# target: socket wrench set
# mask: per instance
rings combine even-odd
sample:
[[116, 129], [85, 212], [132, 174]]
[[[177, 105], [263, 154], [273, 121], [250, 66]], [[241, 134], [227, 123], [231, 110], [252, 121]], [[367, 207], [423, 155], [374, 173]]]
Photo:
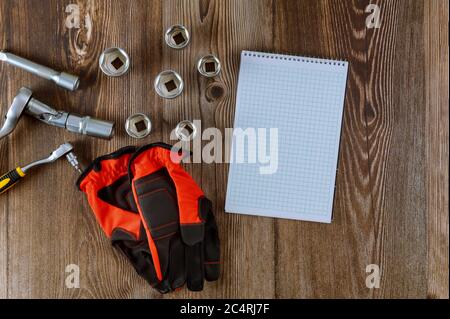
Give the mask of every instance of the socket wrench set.
[[[113, 139], [115, 128], [115, 123], [110, 121], [98, 119], [88, 116], [58, 110], [34, 98], [32, 90], [23, 86], [19, 90], [7, 112], [3, 123], [0, 129], [0, 140], [13, 132], [23, 113], [47, 124], [65, 129], [70, 132], [105, 139]], [[0, 51], [0, 61], [26, 71], [30, 73], [53, 82], [60, 87], [72, 91], [77, 90], [81, 81], [77, 76], [64, 72], [57, 71], [6, 51]], [[106, 75], [112, 77], [122, 76], [128, 72], [131, 64], [129, 56], [123, 48], [112, 47], [103, 51], [98, 60], [100, 70]], [[164, 70], [157, 75], [154, 81], [155, 92], [161, 97], [167, 99], [173, 99], [182, 94], [184, 87], [184, 82], [179, 73], [173, 70]], [[142, 113], [136, 113], [129, 116], [124, 124], [125, 130], [130, 137], [140, 139], [147, 137], [151, 132], [152, 127], [151, 120], [148, 116]], [[178, 50], [185, 48], [190, 43], [190, 34], [185, 26], [177, 24], [168, 28], [164, 34], [164, 41], [171, 48]], [[197, 70], [202, 76], [209, 77], [217, 76], [220, 72], [221, 66], [220, 62], [216, 56], [209, 54], [200, 58], [197, 62]], [[51, 160], [38, 160], [36, 165], [52, 162], [60, 157], [65, 156], [77, 171], [81, 171], [80, 165], [69, 143], [65, 143], [50, 155]], [[0, 177], [0, 193], [4, 192], [11, 187], [22, 177], [30, 167], [34, 167], [33, 163], [22, 169], [19, 167]], [[176, 135], [181, 141], [188, 141], [195, 136], [196, 128], [190, 120], [183, 120], [175, 127]], [[71, 151], [63, 152], [58, 152], [63, 146]]]

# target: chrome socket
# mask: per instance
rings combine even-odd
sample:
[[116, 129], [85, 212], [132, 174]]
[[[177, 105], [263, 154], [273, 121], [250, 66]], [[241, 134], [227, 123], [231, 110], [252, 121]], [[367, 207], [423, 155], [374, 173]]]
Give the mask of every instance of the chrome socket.
[[101, 55], [99, 59], [99, 66], [103, 73], [109, 76], [113, 77], [117, 77], [127, 73], [130, 65], [130, 59], [127, 53], [121, 48], [113, 47], [114, 48], [109, 48], [104, 51]]
[[125, 125], [125, 129], [128, 135], [131, 137], [139, 139], [143, 138], [149, 135], [151, 131], [152, 127], [151, 120], [145, 114], [139, 113], [138, 113], [131, 115], [126, 121]]
[[165, 35], [165, 41], [168, 46], [175, 49], [181, 49], [187, 46], [190, 40], [190, 36], [189, 32], [184, 25], [174, 25], [172, 26], [166, 30]]
[[66, 120], [65, 127], [68, 131], [84, 135], [106, 139], [111, 139], [114, 135], [114, 129], [115, 125], [114, 122], [107, 121], [101, 120], [87, 116], [82, 116], [77, 114], [69, 113]]
[[170, 99], [174, 98], [178, 96], [182, 93], [184, 87], [184, 83], [180, 75], [176, 72], [171, 70], [167, 70], [160, 73], [156, 78], [154, 82], [154, 86], [155, 90], [159, 96], [164, 97], [162, 98]]
[[216, 56], [212, 55], [206, 55], [199, 59], [197, 63], [197, 69], [200, 74], [206, 77], [214, 77], [218, 75], [220, 73], [221, 69], [221, 64], [219, 60]]
[[196, 137], [197, 133], [197, 129], [195, 125], [190, 121], [186, 120], [179, 122], [175, 129], [175, 134], [178, 139], [182, 141], [187, 142], [192, 140]]

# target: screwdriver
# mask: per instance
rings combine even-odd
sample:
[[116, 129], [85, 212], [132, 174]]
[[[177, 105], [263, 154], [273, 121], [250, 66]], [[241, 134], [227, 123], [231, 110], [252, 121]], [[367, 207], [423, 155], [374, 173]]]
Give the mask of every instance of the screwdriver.
[[14, 169], [0, 177], [0, 194], [5, 192], [15, 185], [18, 181], [22, 179], [30, 169], [38, 166], [54, 162], [58, 159], [66, 155], [70, 163], [74, 166], [77, 171], [81, 171], [78, 165], [78, 160], [77, 162], [76, 157], [73, 153], [73, 146], [69, 143], [65, 143], [61, 145], [47, 157], [31, 163], [23, 167], [18, 166], [18, 167]]

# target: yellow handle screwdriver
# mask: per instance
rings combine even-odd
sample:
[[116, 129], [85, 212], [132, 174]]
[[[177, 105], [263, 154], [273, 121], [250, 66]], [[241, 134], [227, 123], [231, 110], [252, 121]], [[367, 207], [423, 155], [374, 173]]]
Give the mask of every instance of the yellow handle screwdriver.
[[7, 173], [0, 177], [0, 194], [1, 194], [5, 192], [21, 179], [21, 178], [25, 176], [25, 174], [22, 169], [21, 167], [17, 167], [17, 168]]
[[23, 167], [18, 167], [14, 169], [0, 177], [0, 194], [4, 193], [16, 184], [20, 180], [25, 176], [27, 171], [32, 168], [45, 164], [51, 163], [55, 161], [63, 156], [71, 153], [74, 147], [70, 143], [66, 143], [61, 145], [46, 158], [33, 162]]

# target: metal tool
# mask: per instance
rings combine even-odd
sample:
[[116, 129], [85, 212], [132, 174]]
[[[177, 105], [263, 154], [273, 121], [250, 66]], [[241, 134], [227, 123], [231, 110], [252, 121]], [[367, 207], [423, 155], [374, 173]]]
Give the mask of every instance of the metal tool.
[[5, 51], [0, 51], [0, 60], [29, 72], [36, 75], [46, 79], [54, 82], [59, 86], [69, 90], [73, 91], [77, 89], [79, 85], [79, 77], [63, 72], [59, 72], [45, 66], [36, 63], [26, 59]]
[[171, 70], [167, 70], [160, 73], [156, 78], [154, 83], [154, 87], [158, 95], [164, 98], [170, 99], [174, 98], [178, 96], [182, 93], [184, 87], [184, 83], [180, 75], [176, 72]]
[[67, 112], [54, 110], [53, 108], [31, 97], [33, 92], [29, 89], [24, 87], [19, 90], [17, 95], [14, 99], [6, 115], [5, 121], [0, 131], [0, 140], [12, 132], [16, 126], [22, 114], [26, 113], [47, 124], [67, 129], [68, 131], [85, 135], [107, 139], [113, 138], [114, 130], [114, 122], [100, 120], [87, 116], [83, 116]]
[[212, 55], [206, 55], [199, 59], [199, 60], [197, 64], [197, 68], [200, 74], [206, 77], [214, 77], [218, 75], [220, 73], [221, 69], [221, 64], [219, 60], [216, 56]]
[[194, 123], [188, 120], [184, 120], [184, 121], [179, 122], [175, 129], [175, 134], [177, 138], [181, 141], [187, 142], [192, 140], [196, 137], [197, 133], [197, 128], [194, 124]]
[[99, 59], [99, 66], [103, 73], [109, 76], [116, 77], [120, 76], [124, 74], [128, 71], [130, 64], [130, 59], [127, 53], [121, 48], [113, 47], [114, 48], [109, 48], [104, 51], [101, 55]]
[[77, 157], [74, 152], [68, 152], [70, 153], [66, 154], [66, 158], [71, 165], [77, 172], [81, 174], [83, 172], [83, 168], [79, 162]]
[[186, 27], [182, 25], [174, 25], [172, 26], [166, 30], [165, 35], [165, 41], [168, 46], [175, 49], [181, 49], [187, 46], [190, 40], [190, 35]]
[[139, 138], [137, 139], [143, 138], [149, 135], [151, 131], [152, 126], [149, 117], [144, 114], [141, 113], [137, 113], [132, 115], [126, 120], [125, 128], [128, 135], [134, 138]]
[[66, 155], [72, 154], [73, 147], [70, 143], [66, 143], [61, 145], [47, 157], [31, 163], [23, 167], [18, 166], [18, 167], [14, 169], [0, 177], [0, 194], [4, 193], [13, 186], [20, 180], [24, 177], [29, 170], [38, 166], [54, 162], [58, 159]]

